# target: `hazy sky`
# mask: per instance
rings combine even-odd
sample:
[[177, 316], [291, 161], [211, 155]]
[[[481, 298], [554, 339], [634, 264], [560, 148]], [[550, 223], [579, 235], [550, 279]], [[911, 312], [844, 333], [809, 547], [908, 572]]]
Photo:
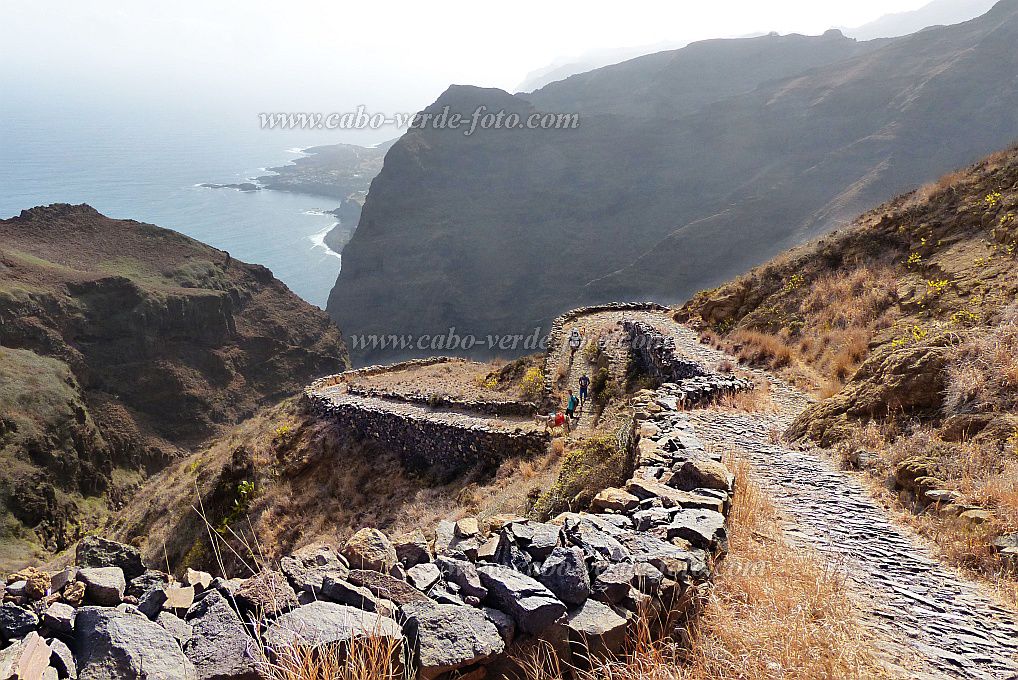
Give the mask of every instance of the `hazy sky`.
[[201, 112], [312, 111], [345, 111], [362, 104], [375, 111], [414, 111], [428, 104], [450, 83], [467, 83], [513, 89], [528, 72], [563, 56], [576, 55], [594, 48], [631, 46], [772, 31], [817, 34], [832, 26], [858, 26], [886, 13], [918, 8], [925, 0], [782, 1], [732, 0], [725, 2], [608, 1], [471, 3], [339, 1], [184, 0], [162, 3], [121, 0], [2, 0], [0, 7], [0, 99], [50, 101], [58, 98], [70, 106], [85, 102], [90, 106], [169, 106]]

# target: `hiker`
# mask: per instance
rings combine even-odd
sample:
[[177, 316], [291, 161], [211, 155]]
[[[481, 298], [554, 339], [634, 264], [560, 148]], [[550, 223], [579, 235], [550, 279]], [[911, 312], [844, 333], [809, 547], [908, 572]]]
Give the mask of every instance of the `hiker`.
[[588, 397], [588, 391], [590, 380], [588, 376], [584, 374], [584, 375], [580, 377], [578, 382], [579, 390], [580, 406], [582, 407], [585, 403]]
[[569, 420], [579, 419], [575, 414], [576, 409], [579, 404], [579, 401], [571, 389], [568, 392], [568, 399], [565, 413], [568, 421]]
[[570, 334], [568, 342], [571, 350], [571, 359], [582, 344], [582, 337], [577, 329], [573, 328]]

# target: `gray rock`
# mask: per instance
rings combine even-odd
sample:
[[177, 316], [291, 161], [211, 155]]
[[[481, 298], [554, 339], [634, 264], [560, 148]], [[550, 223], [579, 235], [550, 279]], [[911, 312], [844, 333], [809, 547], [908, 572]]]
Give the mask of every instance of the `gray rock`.
[[427, 540], [422, 530], [418, 529], [392, 539], [398, 560], [405, 568], [409, 569], [417, 565], [432, 561]]
[[406, 582], [388, 575], [368, 570], [350, 570], [349, 581], [355, 585], [366, 588], [376, 597], [391, 601], [398, 605], [402, 605], [413, 602], [429, 601], [426, 595]]
[[298, 606], [296, 594], [284, 575], [278, 571], [264, 571], [244, 581], [234, 593], [234, 600], [242, 613], [247, 614], [275, 616], [293, 609]]
[[[582, 548], [586, 556], [593, 560], [607, 560], [611, 562], [623, 562], [629, 560], [629, 553], [621, 543], [610, 533], [604, 530], [588, 518], [582, 518], [578, 520], [567, 519], [563, 526], [563, 532], [567, 544]], [[614, 533], [622, 533], [619, 529], [613, 526], [610, 530]]]
[[401, 644], [403, 638], [401, 628], [393, 619], [364, 611], [345, 605], [319, 601], [299, 608], [283, 615], [274, 621], [265, 633], [265, 642], [270, 650], [281, 650], [296, 644], [314, 647], [325, 645], [347, 643], [354, 638], [369, 637], [378, 637], [393, 645]]
[[148, 591], [154, 588], [165, 588], [170, 579], [168, 574], [155, 570], [147, 570], [141, 575], [130, 579], [125, 594], [140, 598]]
[[525, 549], [532, 558], [538, 561], [544, 561], [552, 553], [553, 549], [561, 544], [560, 536], [561, 532], [561, 527], [553, 524], [537, 523], [531, 523], [532, 537]]
[[39, 618], [34, 612], [7, 601], [0, 606], [0, 638], [8, 641], [23, 637], [36, 630], [40, 623]]
[[459, 587], [463, 596], [473, 596], [483, 600], [488, 595], [488, 590], [483, 586], [476, 566], [468, 561], [460, 560], [446, 556], [439, 556], [435, 558], [435, 563], [441, 571], [447, 581]]
[[4, 591], [6, 595], [18, 598], [28, 598], [27, 591], [28, 583], [24, 580], [18, 580], [7, 584]]
[[694, 558], [690, 552], [650, 534], [635, 532], [620, 539], [630, 552], [635, 563], [647, 563], [651, 565], [658, 571], [669, 578], [680, 581], [690, 570], [690, 563]]
[[79, 680], [197, 680], [197, 671], [181, 650], [177, 642], [165, 629], [141, 615], [121, 612], [115, 609], [95, 607], [84, 607], [78, 610], [75, 625], [75, 638], [77, 653]]
[[319, 596], [324, 600], [357, 608], [365, 611], [382, 613], [382, 606], [378, 598], [368, 589], [351, 583], [345, 580], [329, 576], [325, 578]]
[[436, 556], [453, 554], [454, 557], [459, 556], [452, 553], [452, 545], [456, 541], [455, 531], [455, 523], [447, 520], [440, 520], [436, 526], [436, 536], [434, 546]]
[[591, 583], [582, 548], [568, 548], [556, 547], [544, 562], [538, 576], [538, 580], [544, 585], [560, 600], [569, 605], [577, 605], [583, 603], [591, 594]]
[[387, 574], [397, 562], [397, 558], [394, 546], [381, 531], [371, 528], [365, 528], [357, 532], [347, 541], [342, 550], [342, 555], [347, 561], [351, 568], [372, 570]]
[[9, 646], [0, 650], [0, 677], [4, 680], [31, 680], [44, 679], [49, 668], [48, 664], [51, 657], [51, 651], [45, 640], [34, 631], [29, 633], [22, 639], [13, 641]]
[[429, 562], [417, 564], [409, 568], [407, 572], [408, 582], [423, 593], [427, 593], [441, 578], [441, 572], [438, 566]]
[[501, 533], [500, 538], [494, 557], [494, 563], [526, 574], [531, 574], [533, 570], [533, 558], [522, 547], [513, 534], [512, 527], [519, 527], [518, 523], [504, 529]]
[[658, 593], [665, 578], [661, 571], [649, 563], [643, 562], [637, 562], [634, 566], [634, 578], [632, 585], [643, 594], [654, 595]]
[[508, 568], [496, 565], [487, 565], [477, 568], [482, 584], [489, 591], [488, 600], [497, 608], [513, 617], [518, 629], [533, 635], [538, 635], [562, 617], [566, 612], [566, 607], [544, 586], [534, 579]]
[[592, 585], [592, 591], [597, 598], [611, 604], [616, 604], [622, 601], [628, 594], [635, 576], [635, 570], [633, 565], [629, 563], [604, 563], [596, 569]]
[[77, 670], [74, 656], [68, 645], [58, 638], [48, 640], [48, 642], [51, 653], [49, 664], [58, 671], [58, 678], [63, 678], [73, 680], [77, 680]]
[[68, 567], [55, 573], [51, 576], [50, 593], [59, 593], [64, 587], [68, 583], [76, 580], [77, 571], [77, 567]]
[[75, 613], [75, 609], [66, 603], [58, 602], [54, 602], [48, 606], [42, 616], [42, 623], [48, 630], [57, 635], [70, 636], [73, 632]]
[[167, 595], [163, 587], [153, 587], [144, 593], [140, 598], [137, 606], [139, 611], [151, 619], [155, 619], [159, 614], [167, 600]]
[[512, 644], [515, 636], [515, 623], [511, 616], [497, 609], [490, 607], [483, 607], [482, 610], [486, 617], [494, 624], [507, 647]]
[[159, 613], [155, 620], [155, 622], [171, 634], [181, 647], [189, 640], [193, 632], [191, 625], [171, 612], [164, 611]]
[[139, 550], [134, 547], [112, 541], [96, 536], [88, 536], [81, 540], [76, 548], [76, 564], [80, 567], [117, 567], [121, 569], [125, 579], [133, 579], [143, 574], [146, 570]]
[[213, 593], [192, 606], [187, 615], [187, 622], [192, 626], [192, 636], [183, 644], [184, 653], [197, 669], [200, 680], [260, 680], [258, 669], [261, 657], [256, 641], [248, 635], [240, 618], [223, 596], [217, 592]]
[[117, 605], [122, 601], [126, 587], [126, 582], [123, 570], [117, 566], [83, 568], [78, 571], [77, 579], [86, 585], [86, 599], [89, 603], [100, 606], [113, 607]]
[[470, 665], [483, 662], [504, 651], [505, 645], [497, 627], [479, 609], [429, 603], [413, 603], [403, 607], [401, 611], [404, 617], [403, 634], [410, 644], [421, 678], [428, 679]]
[[625, 641], [628, 619], [617, 612], [611, 607], [595, 600], [588, 600], [583, 604], [570, 611], [567, 618], [566, 625], [569, 630], [570, 647], [574, 661], [580, 661], [581, 665], [589, 667], [595, 658], [614, 658], [621, 649]]
[[668, 539], [679, 538], [689, 542], [694, 547], [715, 551], [727, 551], [727, 535], [725, 527], [725, 518], [721, 513], [709, 510], [684, 510], [675, 514], [667, 529]]
[[322, 544], [305, 547], [297, 551], [292, 555], [281, 559], [280, 564], [281, 571], [287, 578], [296, 592], [307, 591], [317, 594], [326, 576], [345, 579], [349, 572], [349, 567], [345, 559], [329, 546]]

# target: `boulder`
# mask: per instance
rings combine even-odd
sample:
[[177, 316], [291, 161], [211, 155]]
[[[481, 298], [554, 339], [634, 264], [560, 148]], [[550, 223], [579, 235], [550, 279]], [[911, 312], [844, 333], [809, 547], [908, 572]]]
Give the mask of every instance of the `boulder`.
[[406, 582], [385, 574], [373, 571], [356, 569], [349, 572], [349, 581], [355, 585], [367, 588], [375, 596], [393, 602], [397, 605], [403, 605], [413, 602], [429, 602], [429, 598], [417, 589]]
[[438, 556], [435, 560], [436, 565], [441, 571], [447, 581], [459, 587], [461, 593], [465, 596], [473, 596], [483, 600], [487, 595], [489, 591], [483, 586], [476, 566], [472, 563], [446, 556]]
[[393, 539], [393, 544], [398, 560], [405, 568], [409, 569], [416, 565], [432, 561], [426, 537], [421, 529], [415, 529], [414, 531], [403, 534]]
[[576, 547], [570, 548], [556, 547], [544, 562], [537, 578], [544, 585], [560, 600], [568, 605], [577, 605], [583, 603], [591, 594], [591, 584], [589, 574], [582, 550]]
[[623, 489], [615, 488], [609, 488], [601, 491], [594, 498], [591, 504], [592, 509], [597, 512], [614, 512], [618, 513], [629, 512], [638, 507], [640, 499], [634, 495]]
[[256, 641], [248, 635], [240, 618], [223, 596], [217, 592], [213, 592], [194, 605], [187, 613], [186, 621], [191, 625], [192, 633], [183, 646], [184, 653], [195, 666], [200, 680], [260, 680], [261, 675], [258, 671], [261, 655]]
[[189, 567], [186, 571], [185, 578], [185, 582], [190, 586], [195, 588], [196, 592], [202, 592], [208, 588], [214, 579], [212, 575], [208, 572], [195, 570]]
[[544, 586], [533, 578], [505, 567], [496, 565], [486, 565], [477, 568], [482, 584], [488, 591], [488, 600], [497, 608], [513, 617], [518, 629], [533, 635], [538, 635], [562, 617], [566, 612], [566, 607]]
[[354, 534], [343, 547], [342, 554], [352, 568], [372, 570], [388, 574], [398, 561], [394, 546], [381, 531], [371, 528], [365, 528]]
[[49, 646], [51, 653], [49, 662], [50, 666], [57, 670], [59, 678], [65, 678], [71, 680], [77, 680], [77, 669], [73, 653], [66, 643], [58, 638], [55, 638], [49, 641]]
[[625, 548], [612, 534], [619, 534], [623, 532], [612, 525], [600, 526], [594, 521], [587, 517], [575, 518], [570, 517], [566, 519], [563, 525], [563, 532], [567, 544], [581, 548], [590, 560], [607, 560], [613, 562], [620, 562], [629, 560], [629, 553]]
[[364, 611], [346, 605], [317, 601], [282, 615], [271, 624], [265, 634], [264, 640], [269, 649], [277, 654], [282, 650], [296, 645], [313, 647], [347, 643], [356, 638], [381, 638], [394, 647], [403, 641], [401, 628], [393, 619]]
[[77, 567], [68, 567], [52, 574], [50, 581], [50, 593], [57, 593], [61, 592], [65, 586], [69, 583], [76, 581], [77, 571]]
[[319, 596], [324, 600], [346, 605], [366, 611], [387, 615], [389, 612], [378, 598], [368, 589], [351, 583], [345, 580], [329, 576], [325, 578]]
[[9, 640], [23, 637], [38, 628], [40, 622], [38, 616], [32, 611], [19, 606], [11, 602], [0, 603], [0, 639]]
[[193, 632], [191, 625], [174, 614], [167, 611], [159, 612], [155, 622], [166, 630], [178, 643], [183, 648], [184, 644], [189, 640]]
[[651, 564], [644, 562], [637, 562], [634, 566], [634, 578], [632, 582], [632, 586], [642, 593], [653, 596], [658, 593], [665, 578], [663, 573]]
[[85, 585], [85, 597], [88, 602], [95, 605], [110, 607], [116, 606], [122, 601], [126, 587], [125, 575], [121, 568], [117, 566], [93, 567], [79, 569], [77, 579]]
[[479, 524], [475, 517], [467, 517], [456, 521], [455, 526], [455, 536], [458, 538], [472, 538], [478, 535], [480, 532]]
[[140, 598], [137, 606], [139, 610], [150, 619], [155, 619], [159, 614], [167, 600], [167, 593], [163, 587], [154, 587], [143, 594]]
[[8, 582], [23, 582], [22, 590], [22, 594], [31, 600], [39, 600], [47, 596], [50, 588], [51, 578], [46, 572], [34, 567], [27, 567], [12, 575], [8, 578]]
[[315, 594], [321, 589], [324, 578], [328, 576], [342, 579], [346, 578], [349, 572], [349, 567], [345, 559], [329, 546], [322, 544], [318, 544], [302, 548], [290, 556], [282, 558], [280, 562], [280, 568], [296, 592], [306, 591]]
[[695, 547], [718, 552], [727, 551], [727, 535], [725, 527], [725, 518], [721, 513], [708, 510], [683, 510], [675, 514], [667, 528], [667, 535], [668, 539], [679, 538], [686, 540]]
[[635, 576], [635, 569], [632, 563], [602, 563], [595, 568], [595, 573], [592, 585], [592, 593], [598, 599], [611, 604], [616, 604], [622, 601], [628, 594]]
[[457, 669], [483, 662], [504, 651], [505, 643], [496, 625], [489, 620], [481, 610], [469, 607], [421, 602], [406, 605], [401, 610], [404, 617], [403, 633], [410, 645], [420, 678], [427, 680]]
[[139, 550], [134, 547], [112, 541], [96, 536], [88, 536], [81, 540], [76, 547], [76, 564], [80, 567], [117, 567], [121, 569], [125, 579], [133, 579], [143, 574], [146, 570]]
[[501, 533], [494, 557], [494, 563], [527, 574], [531, 573], [532, 569], [533, 559], [521, 546], [507, 526]]
[[163, 590], [165, 598], [163, 605], [164, 609], [185, 611], [191, 607], [195, 599], [195, 588], [192, 586], [185, 586], [171, 585]]
[[65, 585], [62, 592], [62, 600], [74, 607], [80, 606], [84, 602], [86, 589], [85, 584], [80, 581], [76, 580]]
[[0, 651], [0, 680], [36, 680], [44, 677], [43, 674], [49, 665], [51, 654], [51, 650], [44, 639], [34, 632], [30, 632], [22, 639]]
[[296, 594], [284, 575], [280, 572], [268, 570], [260, 573], [244, 581], [234, 593], [234, 598], [242, 613], [249, 614], [275, 616], [289, 611], [298, 606]]
[[569, 633], [570, 648], [574, 662], [578, 662], [585, 667], [590, 667], [595, 658], [615, 658], [625, 642], [628, 619], [617, 612], [610, 606], [591, 599], [569, 612], [566, 622]]
[[42, 622], [45, 627], [55, 635], [69, 636], [73, 633], [73, 629], [75, 614], [75, 609], [69, 605], [61, 602], [53, 602], [44, 612], [42, 616]]
[[561, 545], [561, 527], [553, 524], [531, 522], [529, 526], [531, 533], [529, 540], [524, 545], [527, 552], [535, 561], [545, 561], [555, 548]]
[[197, 680], [197, 674], [193, 665], [186, 657], [175, 639], [162, 627], [141, 615], [102, 607], [85, 607], [78, 610], [75, 625], [75, 636], [79, 680], [90, 680]]
[[627, 482], [627, 491], [642, 500], [654, 498], [659, 499], [663, 507], [668, 508], [698, 509], [711, 510], [720, 513], [723, 509], [724, 504], [722, 500], [712, 495], [704, 495], [677, 489], [655, 480], [633, 478]]
[[147, 592], [152, 589], [156, 588], [163, 589], [170, 582], [170, 578], [168, 574], [155, 570], [148, 570], [141, 575], [129, 580], [129, 583], [125, 594], [140, 598]]
[[515, 636], [515, 623], [511, 616], [497, 609], [490, 607], [483, 607], [481, 610], [485, 615], [495, 626], [507, 647], [512, 643]]
[[666, 483], [670, 486], [680, 490], [691, 491], [701, 488], [720, 490], [728, 492], [732, 490], [733, 475], [724, 464], [707, 458], [696, 458], [679, 464]]
[[437, 565], [429, 562], [417, 564], [408, 569], [407, 576], [408, 582], [420, 591], [426, 594], [441, 578], [441, 572]]

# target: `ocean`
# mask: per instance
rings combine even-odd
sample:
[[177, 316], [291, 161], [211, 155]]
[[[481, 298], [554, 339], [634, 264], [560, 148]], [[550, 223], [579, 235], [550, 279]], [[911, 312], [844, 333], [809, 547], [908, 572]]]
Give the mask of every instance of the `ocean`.
[[343, 142], [370, 144], [381, 140], [326, 134], [259, 130], [255, 112], [247, 119], [211, 122], [179, 112], [98, 111], [62, 110], [57, 101], [44, 105], [0, 100], [0, 219], [15, 216], [28, 207], [52, 203], [87, 203], [109, 217], [133, 219], [172, 229], [229, 252], [236, 259], [265, 265], [296, 294], [311, 303], [323, 308], [341, 267], [341, 258], [322, 243], [324, 235], [337, 221], [325, 212], [338, 207], [339, 201], [331, 198], [265, 190], [247, 193], [229, 189], [201, 188], [200, 183], [239, 183], [264, 173], [263, 168], [285, 164], [298, 156], [300, 147]]

